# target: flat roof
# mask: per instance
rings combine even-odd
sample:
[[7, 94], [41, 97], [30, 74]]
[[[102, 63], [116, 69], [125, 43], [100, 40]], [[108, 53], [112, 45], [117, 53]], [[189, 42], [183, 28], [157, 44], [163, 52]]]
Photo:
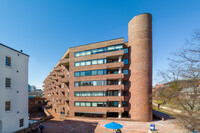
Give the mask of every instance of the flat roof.
[[122, 38], [117, 38], [108, 40], [100, 41], [87, 44], [79, 45], [80, 46], [68, 47], [70, 48], [74, 48], [87, 45], [92, 45], [98, 43], [109, 41], [111, 41], [119, 39], [123, 39], [125, 37], [120, 37]]
[[20, 53], [29, 57], [29, 55], [21, 52], [12, 48], [5, 45], [1, 43], [0, 44], [0, 45], [12, 50], [16, 52]]

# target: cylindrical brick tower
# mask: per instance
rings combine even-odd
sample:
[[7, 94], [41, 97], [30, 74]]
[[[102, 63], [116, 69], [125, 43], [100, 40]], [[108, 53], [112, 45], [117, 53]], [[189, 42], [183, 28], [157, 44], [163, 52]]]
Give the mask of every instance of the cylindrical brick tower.
[[143, 14], [141, 14], [135, 17], [129, 22], [128, 27], [128, 44], [130, 47], [131, 56], [130, 59], [130, 69], [131, 73], [130, 78], [130, 91], [131, 95], [130, 102], [131, 106], [130, 111], [130, 117], [135, 120], [139, 121], [143, 121], [147, 122], [152, 120], [152, 15], [147, 13]]

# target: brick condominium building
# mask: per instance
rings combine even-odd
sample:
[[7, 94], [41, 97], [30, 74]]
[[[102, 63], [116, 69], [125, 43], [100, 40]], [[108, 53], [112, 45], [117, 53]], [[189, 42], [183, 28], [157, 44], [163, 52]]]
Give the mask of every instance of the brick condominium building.
[[116, 117], [120, 118], [124, 117], [128, 117], [134, 120], [143, 121], [152, 121], [152, 41], [152, 18], [151, 14], [145, 13], [134, 17], [128, 24], [128, 42], [124, 42], [123, 38], [116, 39], [105, 41], [69, 48], [67, 51], [54, 68], [49, 74], [44, 81], [44, 94], [48, 101], [48, 104], [54, 112], [68, 115], [72, 117], [76, 116], [95, 117]]

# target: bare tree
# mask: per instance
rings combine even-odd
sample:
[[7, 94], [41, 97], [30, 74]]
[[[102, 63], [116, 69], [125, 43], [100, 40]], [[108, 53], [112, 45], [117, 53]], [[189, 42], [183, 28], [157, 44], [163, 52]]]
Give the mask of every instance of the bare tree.
[[[200, 79], [200, 30], [196, 30], [192, 36], [193, 38], [190, 40], [186, 40], [186, 45], [177, 52], [174, 54], [174, 58], [170, 59], [170, 65], [168, 70], [166, 71], [159, 71], [159, 75], [161, 75], [163, 80], [167, 83], [164, 92], [165, 97], [169, 100], [173, 101], [173, 103], [178, 106], [177, 107], [181, 108], [182, 112], [181, 114], [177, 114], [176, 117], [185, 127], [191, 131], [198, 130], [200, 129], [200, 87], [199, 89]], [[185, 88], [186, 89], [190, 89], [190, 93], [184, 93]]]

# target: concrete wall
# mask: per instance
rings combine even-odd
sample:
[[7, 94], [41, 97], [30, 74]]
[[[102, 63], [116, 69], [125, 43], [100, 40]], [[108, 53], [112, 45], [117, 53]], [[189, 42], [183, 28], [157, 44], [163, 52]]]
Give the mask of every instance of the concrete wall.
[[[0, 91], [1, 89], [0, 98], [0, 120], [2, 123], [2, 133], [9, 133], [14, 132], [23, 128], [29, 127], [28, 126], [28, 75], [28, 65], [29, 57], [21, 53], [8, 48], [4, 46], [0, 45]], [[5, 85], [5, 78], [7, 77], [11, 78], [11, 88], [6, 88]], [[9, 111], [5, 111], [5, 101], [11, 101], [11, 110]], [[12, 57], [11, 58], [11, 67], [6, 66], [5, 63], [6, 56]], [[19, 120], [23, 118], [24, 120], [24, 125], [23, 127], [19, 127]]]

